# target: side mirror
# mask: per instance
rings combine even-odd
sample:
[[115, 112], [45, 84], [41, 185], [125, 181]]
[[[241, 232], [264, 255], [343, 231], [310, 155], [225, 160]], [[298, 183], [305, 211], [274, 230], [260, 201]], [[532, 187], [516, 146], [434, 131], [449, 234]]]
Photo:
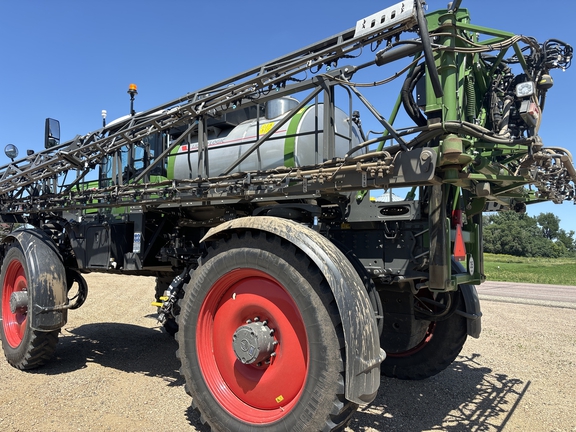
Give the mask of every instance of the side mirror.
[[58, 120], [47, 118], [45, 124], [45, 148], [47, 149], [59, 145], [60, 141], [60, 125]]

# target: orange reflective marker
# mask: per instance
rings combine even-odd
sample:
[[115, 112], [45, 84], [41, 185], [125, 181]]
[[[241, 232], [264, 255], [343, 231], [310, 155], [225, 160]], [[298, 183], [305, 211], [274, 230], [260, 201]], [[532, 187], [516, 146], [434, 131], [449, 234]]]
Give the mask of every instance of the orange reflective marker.
[[454, 250], [453, 254], [455, 259], [458, 261], [464, 261], [466, 258], [466, 249], [461, 226], [460, 224], [456, 224], [456, 232], [454, 246]]

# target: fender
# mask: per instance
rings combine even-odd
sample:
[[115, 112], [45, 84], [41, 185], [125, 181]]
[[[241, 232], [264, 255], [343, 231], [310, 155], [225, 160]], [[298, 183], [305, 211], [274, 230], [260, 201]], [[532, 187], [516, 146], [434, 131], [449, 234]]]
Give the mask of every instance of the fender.
[[245, 217], [226, 222], [209, 230], [200, 242], [211, 241], [230, 234], [230, 232], [247, 229], [264, 231], [278, 236], [290, 242], [306, 254], [318, 267], [328, 282], [337, 304], [343, 327], [347, 362], [345, 395], [348, 400], [359, 404], [371, 402], [376, 396], [380, 382], [380, 363], [385, 359], [385, 353], [381, 348], [374, 310], [361, 280], [351, 263], [334, 244], [314, 230], [296, 222], [275, 217], [262, 216], [260, 217]]
[[60, 328], [67, 323], [67, 292], [66, 273], [60, 253], [49, 236], [39, 229], [24, 229], [14, 231], [4, 238], [3, 244], [15, 243], [19, 244], [27, 261], [27, 275], [29, 300], [28, 319], [33, 330], [44, 331], [52, 331]]

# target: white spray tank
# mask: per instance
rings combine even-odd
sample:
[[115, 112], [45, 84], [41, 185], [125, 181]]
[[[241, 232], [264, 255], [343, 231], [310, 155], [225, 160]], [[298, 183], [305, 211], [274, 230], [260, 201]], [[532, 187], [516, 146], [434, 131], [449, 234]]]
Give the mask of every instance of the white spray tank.
[[[324, 104], [313, 104], [302, 108], [262, 145], [234, 169], [231, 172], [240, 172], [271, 169], [279, 167], [300, 167], [324, 162], [328, 152], [323, 147], [323, 128]], [[219, 176], [260, 138], [269, 131], [290, 111], [298, 105], [297, 99], [286, 97], [270, 101], [266, 105], [265, 116], [244, 121], [235, 127], [226, 129], [209, 128], [208, 143], [209, 177]], [[190, 136], [180, 145], [176, 147], [168, 158], [168, 179], [192, 179], [197, 177], [198, 167], [198, 145], [197, 136]], [[361, 142], [360, 133], [356, 125], [346, 113], [337, 107], [334, 114], [335, 130], [334, 156], [341, 157]]]

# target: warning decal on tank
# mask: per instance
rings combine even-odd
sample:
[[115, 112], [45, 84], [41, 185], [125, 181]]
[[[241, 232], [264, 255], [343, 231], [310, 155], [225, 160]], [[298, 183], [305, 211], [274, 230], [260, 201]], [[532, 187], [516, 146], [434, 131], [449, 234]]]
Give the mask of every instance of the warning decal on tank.
[[284, 399], [282, 395], [280, 395], [274, 399], [277, 401], [275, 402], [279, 403], [283, 401]]
[[259, 135], [264, 135], [271, 130], [275, 123], [273, 122], [269, 122], [271, 123], [266, 123], [261, 125], [259, 129]]

